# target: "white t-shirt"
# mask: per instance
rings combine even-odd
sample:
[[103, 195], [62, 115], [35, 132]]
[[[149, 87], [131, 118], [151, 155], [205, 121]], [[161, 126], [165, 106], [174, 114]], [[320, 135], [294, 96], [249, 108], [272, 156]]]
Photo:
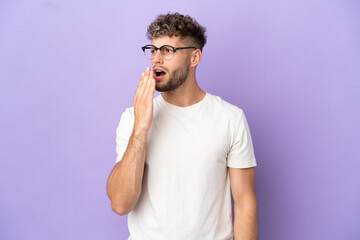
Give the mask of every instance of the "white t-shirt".
[[[165, 101], [161, 94], [153, 99], [154, 106], [153, 119], [148, 135], [146, 158], [142, 191], [136, 206], [128, 215], [129, 239], [136, 240], [231, 240], [233, 236], [232, 211], [230, 185], [228, 167], [235, 168], [247, 168], [256, 166], [256, 162], [249, 128], [243, 111], [239, 108], [210, 93], [206, 93], [205, 97], [198, 103], [185, 107], [179, 107]], [[132, 130], [134, 122], [134, 110], [132, 106], [126, 109], [122, 115], [117, 130], [116, 145], [117, 157], [116, 162], [121, 160], [126, 149]]]

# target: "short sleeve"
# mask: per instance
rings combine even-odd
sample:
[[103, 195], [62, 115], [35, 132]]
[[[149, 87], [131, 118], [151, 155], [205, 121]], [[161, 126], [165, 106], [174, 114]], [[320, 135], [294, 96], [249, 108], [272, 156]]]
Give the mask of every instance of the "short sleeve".
[[245, 115], [241, 109], [240, 114], [235, 121], [235, 123], [232, 130], [233, 134], [231, 147], [227, 157], [227, 166], [233, 168], [248, 168], [253, 167], [257, 165], [255, 157], [254, 152], [251, 136], [248, 124]]
[[116, 151], [117, 155], [116, 162], [122, 161], [121, 160], [125, 152], [128, 145], [129, 140], [132, 133], [134, 122], [132, 115], [129, 109], [126, 109], [122, 114], [119, 124], [116, 131]]

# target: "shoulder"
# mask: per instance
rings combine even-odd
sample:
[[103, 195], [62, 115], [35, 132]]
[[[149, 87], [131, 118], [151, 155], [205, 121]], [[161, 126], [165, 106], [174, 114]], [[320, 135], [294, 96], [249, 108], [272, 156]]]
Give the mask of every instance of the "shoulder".
[[121, 118], [132, 119], [134, 119], [134, 107], [127, 107], [123, 112]]
[[215, 112], [223, 114], [223, 116], [227, 116], [231, 118], [237, 118], [235, 119], [241, 118], [244, 114], [243, 109], [223, 99], [219, 96], [207, 93], [209, 94], [209, 102], [212, 106]]
[[125, 108], [121, 115], [120, 120], [118, 124], [118, 129], [122, 127], [122, 126], [127, 128], [132, 127], [135, 121], [134, 112], [134, 108], [132, 107], [127, 107], [129, 108]]

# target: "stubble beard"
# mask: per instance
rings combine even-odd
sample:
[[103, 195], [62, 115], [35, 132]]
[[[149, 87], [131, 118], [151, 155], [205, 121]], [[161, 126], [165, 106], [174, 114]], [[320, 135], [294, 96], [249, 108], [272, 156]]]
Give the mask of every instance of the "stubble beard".
[[174, 90], [183, 84], [186, 80], [188, 76], [189, 72], [189, 60], [188, 58], [183, 66], [176, 69], [173, 72], [169, 73], [169, 79], [167, 83], [165, 85], [161, 86], [156, 86], [156, 88], [155, 89], [160, 92], [166, 92]]

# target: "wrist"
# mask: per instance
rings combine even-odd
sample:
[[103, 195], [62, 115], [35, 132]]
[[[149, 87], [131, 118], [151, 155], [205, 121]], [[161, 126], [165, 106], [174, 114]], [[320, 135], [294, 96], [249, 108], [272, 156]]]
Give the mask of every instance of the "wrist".
[[136, 137], [147, 136], [148, 132], [148, 128], [143, 126], [134, 126], [133, 130], [132, 135]]

